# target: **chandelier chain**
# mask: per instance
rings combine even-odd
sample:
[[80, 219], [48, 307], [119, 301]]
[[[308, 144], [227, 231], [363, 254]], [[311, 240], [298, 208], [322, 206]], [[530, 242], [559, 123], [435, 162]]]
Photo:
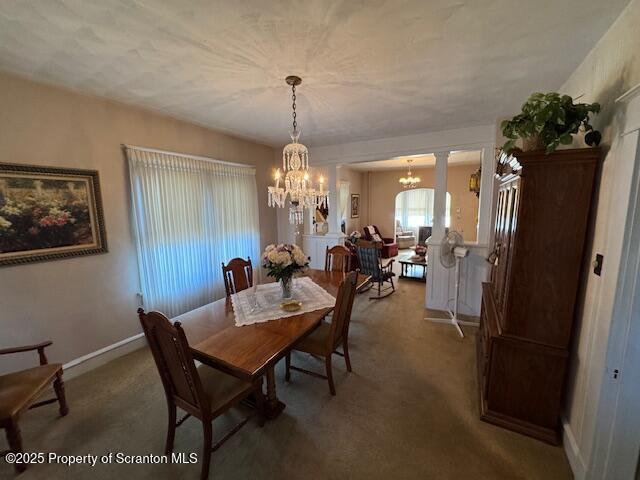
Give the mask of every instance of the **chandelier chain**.
[[292, 86], [292, 110], [293, 124], [293, 128], [294, 132], [297, 131], [297, 123], [296, 116], [297, 118], [296, 107], [296, 88], [295, 84], [293, 85]]

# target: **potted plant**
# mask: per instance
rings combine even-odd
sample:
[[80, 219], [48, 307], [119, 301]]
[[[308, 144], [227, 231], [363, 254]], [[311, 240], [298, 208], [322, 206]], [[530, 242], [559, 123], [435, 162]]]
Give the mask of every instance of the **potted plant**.
[[263, 267], [267, 269], [267, 275], [273, 277], [280, 282], [282, 289], [282, 295], [283, 299], [288, 299], [292, 297], [291, 286], [291, 282], [293, 274], [303, 269], [309, 265], [309, 259], [299, 246], [290, 244], [280, 244], [276, 245], [272, 244], [267, 246], [262, 256], [263, 263]]
[[511, 119], [503, 121], [501, 125], [502, 134], [508, 139], [502, 148], [507, 154], [514, 150], [516, 141], [519, 137], [523, 139], [524, 150], [545, 149], [547, 154], [551, 153], [556, 150], [559, 145], [568, 145], [572, 143], [573, 135], [577, 134], [581, 129], [586, 132], [584, 139], [586, 144], [590, 146], [598, 146], [601, 140], [601, 134], [593, 128], [589, 121], [590, 114], [597, 114], [600, 110], [600, 105], [596, 103], [589, 104], [581, 103], [574, 103], [572, 97], [554, 92], [532, 94], [522, 107], [522, 112]]

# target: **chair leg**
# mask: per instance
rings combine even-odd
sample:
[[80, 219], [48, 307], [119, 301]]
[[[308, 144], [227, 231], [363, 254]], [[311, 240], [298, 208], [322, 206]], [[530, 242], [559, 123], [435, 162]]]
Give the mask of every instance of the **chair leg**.
[[333, 380], [331, 359], [332, 355], [330, 352], [325, 358], [326, 370], [326, 375], [329, 383], [330, 393], [335, 396], [336, 394], [335, 388]]
[[176, 427], [176, 405], [168, 405], [168, 423], [166, 440], [165, 447], [165, 455], [169, 455], [173, 452], [175, 435]]
[[201, 476], [201, 480], [207, 480], [209, 475], [210, 465], [212, 450], [212, 422], [209, 420], [203, 420], [203, 452], [202, 459]]
[[285, 362], [285, 381], [289, 382], [290, 381], [290, 377], [291, 357], [291, 352], [286, 353]]
[[345, 338], [343, 344], [343, 352], [345, 360], [346, 366], [348, 372], [352, 372], [352, 370], [349, 353], [348, 342], [347, 338]]
[[[23, 452], [21, 436], [20, 430], [16, 422], [11, 422], [6, 428], [6, 436], [8, 441], [9, 447], [11, 452], [16, 453], [21, 453]], [[17, 473], [20, 473], [26, 470], [26, 464], [19, 462], [15, 462], [14, 467]]]
[[390, 277], [390, 281], [392, 289], [392, 292], [395, 292], [395, 286], [393, 281], [393, 277]]
[[56, 376], [56, 378], [53, 383], [54, 390], [59, 403], [59, 411], [61, 416], [66, 416], [69, 411], [67, 403], [65, 394], [64, 383], [62, 379], [62, 375], [61, 373]]

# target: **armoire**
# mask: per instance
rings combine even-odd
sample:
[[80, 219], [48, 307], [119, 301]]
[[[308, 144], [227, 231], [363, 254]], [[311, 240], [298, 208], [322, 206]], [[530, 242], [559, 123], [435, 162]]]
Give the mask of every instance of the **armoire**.
[[480, 326], [477, 337], [477, 358], [481, 419], [486, 421], [554, 444], [559, 443], [560, 417], [565, 387], [581, 275], [587, 274], [590, 260], [585, 258], [585, 247], [591, 204], [600, 152], [598, 148], [559, 150], [548, 155], [544, 151], [520, 152], [513, 155], [500, 154], [497, 165], [498, 188], [493, 250], [488, 259], [492, 265], [490, 282], [483, 284]]

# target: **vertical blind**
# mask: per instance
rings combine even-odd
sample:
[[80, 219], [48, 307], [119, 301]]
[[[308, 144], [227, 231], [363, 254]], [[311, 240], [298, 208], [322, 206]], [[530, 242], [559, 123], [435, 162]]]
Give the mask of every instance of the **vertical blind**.
[[257, 192], [254, 168], [234, 165], [190, 156], [126, 147], [130, 176], [134, 235], [136, 242], [141, 286], [145, 308], [159, 310], [171, 318], [224, 296], [224, 287], [221, 264], [235, 257], [251, 257], [255, 262], [259, 257], [259, 226]]

